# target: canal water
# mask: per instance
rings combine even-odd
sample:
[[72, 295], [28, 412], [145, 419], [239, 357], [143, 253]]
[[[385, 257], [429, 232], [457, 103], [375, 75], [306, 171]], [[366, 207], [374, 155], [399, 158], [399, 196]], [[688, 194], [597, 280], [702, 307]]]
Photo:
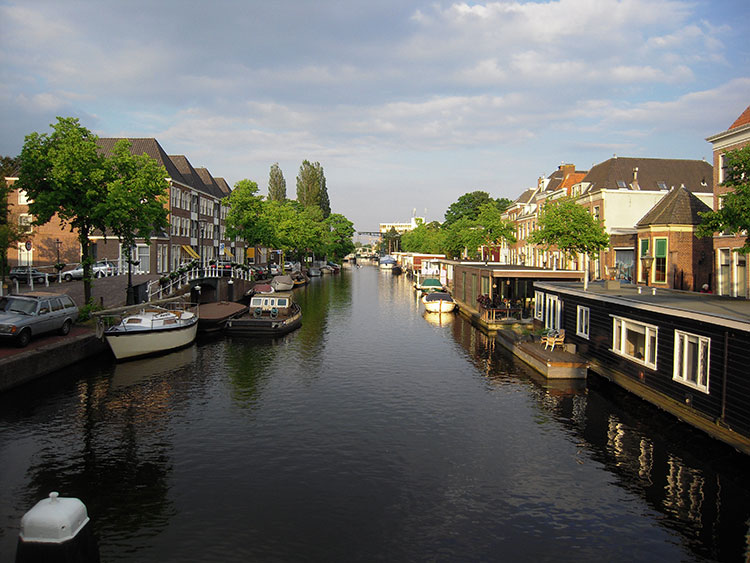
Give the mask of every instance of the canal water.
[[52, 490], [82, 499], [88, 508], [104, 561], [148, 562], [219, 561], [747, 561], [749, 556], [750, 492], [748, 459], [595, 377], [584, 383], [547, 383], [459, 316], [425, 314], [408, 280], [368, 266], [314, 280], [296, 293], [304, 311], [303, 328], [279, 340], [213, 337], [168, 356], [116, 364], [106, 356], [0, 396], [0, 561], [13, 560], [21, 515]]

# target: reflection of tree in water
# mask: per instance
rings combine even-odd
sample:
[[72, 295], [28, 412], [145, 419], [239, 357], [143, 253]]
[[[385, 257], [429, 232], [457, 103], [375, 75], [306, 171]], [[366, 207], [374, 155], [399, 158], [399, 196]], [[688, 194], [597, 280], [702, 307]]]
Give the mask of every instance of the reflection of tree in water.
[[343, 272], [339, 274], [326, 275], [321, 279], [313, 281], [303, 288], [295, 290], [295, 298], [303, 310], [302, 326], [294, 336], [299, 339], [302, 345], [300, 348], [304, 361], [319, 362], [321, 358], [320, 347], [325, 340], [325, 336], [328, 320], [331, 315], [335, 315], [337, 310], [342, 309], [348, 311], [351, 307], [351, 296], [349, 275]]
[[251, 407], [259, 400], [264, 384], [271, 374], [271, 367], [280, 348], [280, 340], [263, 337], [234, 337], [230, 339], [231, 345], [227, 347], [226, 367], [228, 376], [232, 386], [234, 400], [246, 407]]
[[576, 439], [578, 463], [599, 462], [617, 477], [615, 483], [646, 501], [652, 509], [665, 515], [660, 521], [667, 527], [683, 536], [694, 552], [713, 560], [748, 560], [750, 553], [747, 537], [750, 518], [750, 485], [747, 480], [750, 470], [749, 459], [621, 389], [594, 376], [586, 382], [556, 382], [546, 380], [460, 316], [451, 326], [453, 337], [466, 351], [470, 359], [491, 385], [523, 385], [539, 406], [541, 424], [551, 419], [569, 429]]

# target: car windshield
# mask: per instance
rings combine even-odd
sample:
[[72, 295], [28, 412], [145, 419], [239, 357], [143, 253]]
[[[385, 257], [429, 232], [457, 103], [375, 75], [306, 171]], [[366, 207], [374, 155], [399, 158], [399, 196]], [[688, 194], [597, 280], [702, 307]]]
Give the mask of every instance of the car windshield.
[[7, 312], [16, 312], [24, 314], [31, 314], [35, 312], [37, 303], [23, 299], [18, 299], [11, 297], [4, 297], [0, 299], [0, 310]]

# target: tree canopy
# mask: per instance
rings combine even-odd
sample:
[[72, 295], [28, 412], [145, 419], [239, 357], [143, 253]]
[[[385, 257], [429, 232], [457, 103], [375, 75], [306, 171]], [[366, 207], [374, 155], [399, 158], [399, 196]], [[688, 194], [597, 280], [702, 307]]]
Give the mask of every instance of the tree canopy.
[[750, 197], [750, 144], [740, 149], [727, 152], [724, 157], [725, 168], [724, 172], [725, 178], [721, 185], [725, 187], [732, 188], [727, 193], [720, 195], [721, 203], [718, 210], [702, 213], [703, 220], [696, 230], [698, 236], [709, 237], [718, 232], [728, 231], [734, 233], [741, 233], [746, 236], [744, 246], [735, 250], [742, 253], [750, 252]]
[[226, 233], [229, 238], [240, 237], [244, 239], [248, 245], [253, 246], [272, 242], [274, 234], [267, 217], [263, 212], [264, 208], [263, 196], [259, 196], [257, 183], [248, 179], [244, 179], [235, 183], [234, 189], [225, 201], [229, 208], [226, 219]]
[[329, 215], [324, 222], [328, 230], [327, 235], [327, 254], [332, 257], [335, 261], [339, 261], [354, 250], [354, 245], [352, 241], [354, 233], [353, 223], [343, 215], [334, 213]]
[[62, 224], [77, 232], [83, 255], [84, 281], [84, 295], [87, 303], [91, 296], [91, 263], [89, 235], [96, 229], [106, 232], [109, 209], [107, 205], [108, 189], [107, 185], [111, 178], [111, 168], [97, 148], [97, 137], [79, 123], [78, 119], [58, 117], [51, 134], [32, 133], [26, 136], [19, 160], [19, 178], [14, 187], [24, 191], [30, 200], [29, 211], [35, 218], [34, 223], [40, 225], [48, 223], [56, 213]]
[[528, 240], [533, 244], [543, 245], [548, 248], [555, 246], [572, 257], [579, 253], [588, 254], [605, 249], [609, 246], [609, 237], [601, 223], [590, 214], [587, 209], [578, 204], [572, 198], [563, 198], [545, 203], [539, 215], [538, 222], [538, 229], [531, 232]]
[[448, 227], [463, 217], [472, 220], [477, 219], [482, 205], [489, 203], [494, 204], [500, 212], [504, 210], [512, 203], [505, 198], [497, 199], [490, 197], [488, 193], [484, 191], [474, 191], [460, 196], [457, 201], [450, 205], [445, 214], [445, 219], [444, 226]]
[[271, 201], [282, 201], [286, 200], [286, 181], [280, 168], [277, 162], [270, 167], [268, 191], [269, 192], [268, 199]]
[[297, 201], [305, 207], [318, 207], [323, 213], [324, 218], [330, 215], [331, 210], [329, 197], [327, 191], [326, 182], [323, 169], [319, 162], [311, 163], [307, 160], [304, 160], [300, 167], [296, 182], [297, 190]]
[[438, 222], [434, 221], [427, 224], [420, 224], [413, 230], [403, 233], [401, 237], [401, 246], [403, 251], [408, 252], [414, 252], [432, 254], [440, 254], [444, 253], [445, 233]]

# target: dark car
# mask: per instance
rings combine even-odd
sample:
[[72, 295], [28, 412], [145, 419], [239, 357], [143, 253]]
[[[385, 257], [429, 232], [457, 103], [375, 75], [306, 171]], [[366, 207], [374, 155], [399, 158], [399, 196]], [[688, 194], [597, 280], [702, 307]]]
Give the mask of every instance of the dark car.
[[43, 283], [46, 279], [47, 274], [36, 269], [37, 268], [26, 266], [19, 266], [11, 269], [9, 274], [9, 278], [14, 281], [27, 282], [30, 276], [35, 283]]
[[216, 275], [227, 276], [231, 275], [232, 271], [232, 263], [227, 261], [219, 261], [212, 264], [209, 264], [208, 269], [212, 272], [216, 272]]
[[78, 308], [68, 295], [48, 292], [34, 292], [21, 295], [10, 295], [0, 298], [0, 340], [13, 340], [20, 347], [26, 346], [34, 335], [56, 331], [63, 335], [67, 335], [78, 316]]

